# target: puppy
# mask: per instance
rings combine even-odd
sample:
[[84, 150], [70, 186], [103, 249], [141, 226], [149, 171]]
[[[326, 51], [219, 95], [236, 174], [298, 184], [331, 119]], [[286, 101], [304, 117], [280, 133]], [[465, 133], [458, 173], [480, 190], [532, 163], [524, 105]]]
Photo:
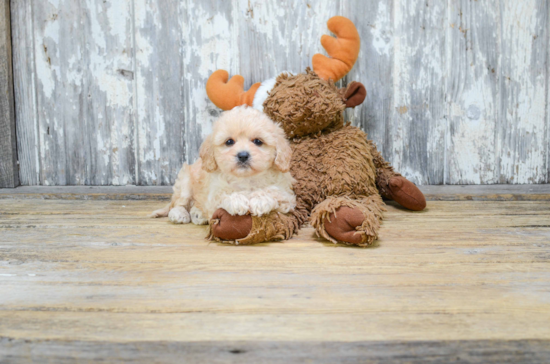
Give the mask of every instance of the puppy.
[[200, 148], [200, 158], [192, 165], [185, 164], [178, 175], [171, 201], [165, 208], [154, 211], [150, 217], [168, 217], [172, 223], [193, 223], [199, 225], [208, 223], [213, 214], [218, 208], [222, 208], [232, 215], [247, 215], [260, 216], [275, 211], [286, 213], [294, 209], [296, 201], [292, 188], [293, 179], [289, 173], [291, 154], [291, 149], [282, 129], [263, 113], [247, 106], [241, 106], [225, 112], [221, 116], [214, 124], [212, 134], [207, 137]]

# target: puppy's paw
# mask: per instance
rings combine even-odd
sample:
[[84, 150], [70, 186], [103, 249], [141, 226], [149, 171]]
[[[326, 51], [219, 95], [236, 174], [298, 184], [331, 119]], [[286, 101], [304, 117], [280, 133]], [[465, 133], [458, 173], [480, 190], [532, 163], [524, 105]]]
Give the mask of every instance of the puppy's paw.
[[196, 225], [203, 225], [208, 224], [208, 219], [205, 218], [201, 210], [200, 210], [194, 206], [190, 209], [190, 214], [192, 223]]
[[285, 199], [281, 199], [277, 201], [278, 203], [277, 211], [280, 212], [285, 213], [285, 214], [295, 209], [296, 205], [296, 201], [295, 196], [290, 196], [289, 198]]
[[278, 203], [276, 199], [270, 196], [266, 195], [258, 195], [260, 196], [255, 196], [250, 199], [249, 208], [250, 206], [250, 213], [254, 216], [260, 216], [265, 215], [278, 208]]
[[168, 215], [170, 222], [174, 223], [175, 224], [181, 224], [188, 223], [192, 220], [191, 219], [189, 214], [185, 208], [180, 206], [178, 206], [172, 209], [171, 209]]
[[245, 215], [249, 213], [249, 200], [244, 195], [237, 193], [233, 193], [222, 200], [222, 202], [219, 207], [227, 211], [231, 215]]

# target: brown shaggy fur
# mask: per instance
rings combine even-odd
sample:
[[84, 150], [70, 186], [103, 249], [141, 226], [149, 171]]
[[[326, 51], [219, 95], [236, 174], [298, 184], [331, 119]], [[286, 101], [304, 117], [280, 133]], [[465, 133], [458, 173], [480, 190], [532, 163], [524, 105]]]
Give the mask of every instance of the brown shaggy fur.
[[[357, 231], [361, 236], [361, 242], [356, 244], [364, 247], [372, 244], [378, 237], [378, 231], [380, 227], [380, 223], [383, 217], [382, 214], [385, 210], [383, 201], [378, 194], [374, 194], [367, 197], [363, 196], [354, 199], [347, 196], [343, 197], [329, 197], [316, 206], [311, 214], [311, 223], [316, 229], [318, 235], [336, 244], [338, 241], [328, 234], [325, 229], [325, 222], [330, 220], [331, 213], [334, 217], [338, 217], [337, 209], [344, 206], [358, 209], [363, 215], [364, 220], [361, 225], [357, 227]], [[343, 242], [343, 243], [351, 245], [351, 243]]]
[[320, 131], [332, 127], [340, 127], [343, 123], [343, 111], [346, 107], [342, 100], [342, 95], [333, 82], [328, 82], [321, 79], [307, 67], [306, 73], [293, 76], [285, 73], [279, 76], [270, 96], [264, 103], [264, 112], [280, 123], [289, 138], [300, 137], [316, 131]]
[[[293, 153], [291, 165], [291, 173], [296, 180], [294, 187], [297, 198], [297, 207], [293, 214], [284, 215], [274, 214], [254, 219], [254, 225], [250, 234], [245, 239], [239, 240], [239, 244], [251, 244], [276, 238], [288, 238], [302, 225], [309, 221], [319, 235], [334, 243], [339, 242], [327, 233], [325, 226], [332, 213], [333, 219], [338, 217], [338, 209], [344, 206], [357, 209], [364, 215], [364, 221], [355, 228], [361, 236], [360, 246], [369, 246], [377, 237], [384, 208], [384, 204], [377, 188], [377, 182], [386, 183], [391, 176], [398, 175], [377, 151], [373, 143], [367, 140], [367, 135], [359, 129], [344, 123], [343, 111], [346, 107], [342, 98], [346, 90], [337, 88], [333, 83], [321, 79], [308, 68], [305, 73], [293, 76], [284, 74], [278, 77], [276, 84], [264, 104], [264, 111], [276, 122], [280, 123], [291, 142]], [[352, 243], [339, 241], [348, 244]]]
[[249, 234], [244, 239], [230, 240], [223, 240], [215, 236], [213, 233], [212, 225], [219, 223], [215, 220], [212, 220], [210, 225], [207, 239], [229, 244], [244, 245], [248, 245], [267, 241], [282, 240], [290, 239], [299, 229], [298, 220], [291, 214], [284, 214], [277, 212], [273, 212], [268, 215], [260, 217], [252, 216], [252, 227]]
[[395, 172], [392, 166], [388, 162], [384, 160], [381, 154], [377, 151], [376, 147], [373, 142], [369, 140], [368, 142], [371, 148], [372, 155], [374, 164], [376, 168], [376, 183], [381, 196], [387, 199], [392, 199], [391, 194], [388, 187], [390, 179], [396, 176], [401, 176], [401, 174]]

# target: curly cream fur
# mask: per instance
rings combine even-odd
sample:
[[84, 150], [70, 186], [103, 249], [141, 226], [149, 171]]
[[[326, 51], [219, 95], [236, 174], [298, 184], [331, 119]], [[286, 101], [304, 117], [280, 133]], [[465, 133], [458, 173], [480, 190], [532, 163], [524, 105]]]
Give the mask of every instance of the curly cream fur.
[[[207, 137], [201, 147], [199, 160], [192, 165], [185, 164], [179, 173], [174, 187], [174, 191], [170, 204], [164, 208], [153, 212], [152, 217], [168, 216], [173, 223], [206, 223], [217, 208], [222, 208], [233, 215], [245, 215], [262, 216], [274, 211], [286, 213], [294, 209], [296, 201], [292, 188], [293, 180], [289, 172], [291, 156], [291, 149], [282, 129], [270, 120], [265, 114], [248, 107], [238, 107], [224, 113], [214, 125], [212, 134]], [[236, 155], [240, 152], [248, 152], [250, 157], [246, 164], [240, 163]], [[263, 144], [258, 146], [252, 141], [260, 139]], [[232, 145], [225, 145], [228, 139], [235, 141]]]

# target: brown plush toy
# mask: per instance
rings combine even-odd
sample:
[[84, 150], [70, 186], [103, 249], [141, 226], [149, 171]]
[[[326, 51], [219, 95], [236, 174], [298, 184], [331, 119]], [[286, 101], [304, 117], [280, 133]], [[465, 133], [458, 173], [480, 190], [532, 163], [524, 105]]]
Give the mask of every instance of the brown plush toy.
[[284, 73], [273, 79], [253, 85], [246, 93], [243, 88], [244, 80], [240, 75], [228, 80], [228, 73], [220, 69], [212, 74], [207, 83], [207, 93], [212, 102], [225, 111], [239, 105], [246, 104], [262, 110], [275, 121], [280, 123], [291, 142], [293, 153], [290, 172], [296, 180], [294, 187], [297, 198], [297, 206], [294, 213], [285, 215], [276, 213], [261, 217], [241, 216], [232, 216], [222, 209], [217, 210], [211, 221], [211, 237], [217, 240], [232, 240], [242, 244], [258, 243], [270, 240], [290, 238], [298, 228], [309, 221], [319, 235], [330, 241], [360, 246], [369, 246], [377, 237], [384, 208], [382, 197], [393, 200], [411, 210], [423, 210], [426, 205], [424, 196], [416, 186], [398, 173], [383, 158], [363, 131], [344, 122], [343, 112], [346, 107], [354, 107], [362, 103], [366, 96], [366, 89], [361, 83], [353, 82], [343, 89], [338, 89], [334, 83], [350, 71], [358, 57], [360, 45], [359, 35], [353, 23], [347, 18], [336, 16], [327, 21], [328, 28], [338, 37], [323, 36], [321, 42], [331, 59], [317, 53], [312, 59], [313, 71], [308, 68], [305, 73], [294, 75]]

